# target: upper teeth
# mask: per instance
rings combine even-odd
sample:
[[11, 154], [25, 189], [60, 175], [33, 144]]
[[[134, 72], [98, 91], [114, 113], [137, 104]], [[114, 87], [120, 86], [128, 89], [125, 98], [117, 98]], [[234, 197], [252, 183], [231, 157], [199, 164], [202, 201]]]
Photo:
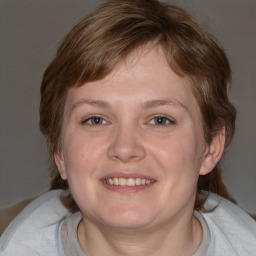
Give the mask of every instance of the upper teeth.
[[127, 186], [144, 185], [148, 185], [154, 182], [154, 181], [146, 179], [136, 178], [131, 178], [125, 179], [127, 178], [121, 178], [116, 177], [112, 178], [104, 179], [104, 183], [111, 185]]

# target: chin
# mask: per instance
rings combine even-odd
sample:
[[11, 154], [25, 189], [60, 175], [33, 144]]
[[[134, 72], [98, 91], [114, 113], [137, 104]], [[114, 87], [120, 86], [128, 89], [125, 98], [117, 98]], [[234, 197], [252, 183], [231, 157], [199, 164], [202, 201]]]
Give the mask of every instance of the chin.
[[145, 212], [145, 208], [141, 211], [137, 209], [114, 209], [116, 210], [112, 210], [109, 216], [108, 221], [106, 218], [105, 221], [110, 226], [114, 228], [127, 229], [141, 229], [147, 226], [151, 222], [150, 219], [153, 219], [152, 216], [148, 216], [150, 215]]

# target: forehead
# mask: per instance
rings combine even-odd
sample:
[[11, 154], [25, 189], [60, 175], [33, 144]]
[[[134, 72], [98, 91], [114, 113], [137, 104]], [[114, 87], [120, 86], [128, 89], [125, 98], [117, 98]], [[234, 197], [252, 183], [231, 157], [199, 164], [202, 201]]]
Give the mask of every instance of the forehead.
[[195, 104], [195, 99], [192, 92], [190, 79], [186, 76], [180, 76], [171, 69], [168, 63], [161, 47], [152, 44], [148, 44], [135, 50], [119, 63], [109, 75], [100, 80], [86, 83], [80, 87], [76, 88], [71, 88], [68, 93], [67, 103], [74, 104], [80, 101], [93, 99], [97, 100], [112, 101], [116, 100], [120, 102], [128, 100], [131, 104], [139, 101], [158, 100], [173, 100], [189, 106]]

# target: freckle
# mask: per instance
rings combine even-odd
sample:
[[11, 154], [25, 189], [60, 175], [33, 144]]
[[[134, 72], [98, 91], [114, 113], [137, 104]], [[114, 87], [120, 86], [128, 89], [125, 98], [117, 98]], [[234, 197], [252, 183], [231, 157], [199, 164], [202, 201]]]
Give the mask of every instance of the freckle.
[[85, 154], [84, 153], [80, 153], [80, 159], [84, 159], [85, 158]]

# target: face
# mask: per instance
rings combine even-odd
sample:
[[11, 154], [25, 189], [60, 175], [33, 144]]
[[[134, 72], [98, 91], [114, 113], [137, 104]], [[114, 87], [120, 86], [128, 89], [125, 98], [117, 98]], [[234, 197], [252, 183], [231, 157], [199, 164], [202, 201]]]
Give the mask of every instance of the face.
[[62, 178], [68, 180], [72, 195], [83, 213], [85, 221], [116, 228], [141, 228], [157, 226], [184, 218], [192, 215], [196, 190], [196, 186], [199, 174], [204, 174], [212, 170], [215, 164], [210, 158], [211, 152], [211, 147], [205, 143], [200, 112], [198, 105], [192, 93], [190, 81], [186, 76], [180, 77], [171, 70], [160, 47], [145, 47], [145, 49], [136, 50], [109, 75], [101, 80], [87, 83], [78, 88], [70, 88], [65, 105], [62, 135], [62, 153], [54, 155]]

